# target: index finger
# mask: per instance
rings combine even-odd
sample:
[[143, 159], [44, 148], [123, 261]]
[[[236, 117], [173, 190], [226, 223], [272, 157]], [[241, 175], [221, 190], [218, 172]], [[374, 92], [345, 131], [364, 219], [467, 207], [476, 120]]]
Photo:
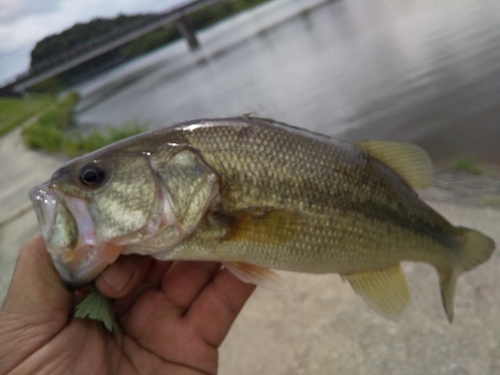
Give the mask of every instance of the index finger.
[[120, 298], [125, 296], [130, 293], [133, 289], [137, 287], [150, 271], [154, 263], [152, 257], [133, 254], [131, 255], [122, 255], [112, 264], [107, 267], [97, 278], [95, 282], [96, 287], [105, 295], [112, 298]]

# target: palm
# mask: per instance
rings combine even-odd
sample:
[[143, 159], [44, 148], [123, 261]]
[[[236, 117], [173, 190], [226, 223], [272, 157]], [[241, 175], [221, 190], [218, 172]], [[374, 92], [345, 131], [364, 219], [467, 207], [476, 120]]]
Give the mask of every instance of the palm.
[[[25, 353], [19, 353], [20, 361], [11, 360], [20, 373], [75, 374], [141, 374], [145, 373], [166, 374], [213, 374], [217, 372], [218, 348], [239, 311], [252, 291], [254, 286], [241, 283], [226, 270], [220, 270], [220, 265], [215, 263], [185, 262], [168, 263], [157, 262], [145, 257], [122, 257], [113, 267], [114, 273], [119, 276], [124, 274], [124, 269], [132, 267], [133, 272], [124, 289], [117, 291], [110, 288], [102, 277], [97, 280], [96, 285], [106, 295], [118, 298], [114, 306], [123, 330], [118, 334], [106, 333], [98, 322], [76, 319], [66, 320], [72, 306], [71, 295], [62, 288], [60, 292], [65, 294], [65, 303], [58, 302], [59, 308], [50, 312], [50, 323], [33, 326], [23, 333], [23, 338], [35, 336], [38, 344], [20, 346]], [[7, 298], [0, 320], [0, 332], [8, 320], [11, 301]], [[41, 319], [47, 311], [37, 312], [36, 319]], [[19, 327], [26, 327], [25, 323], [19, 322]], [[0, 359], [2, 359], [2, 349], [0, 345]]]

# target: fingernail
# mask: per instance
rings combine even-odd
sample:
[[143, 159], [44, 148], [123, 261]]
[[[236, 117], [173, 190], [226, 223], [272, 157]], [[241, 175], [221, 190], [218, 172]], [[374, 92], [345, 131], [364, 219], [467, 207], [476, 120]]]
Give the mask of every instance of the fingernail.
[[109, 267], [105, 269], [101, 275], [101, 277], [109, 286], [113, 290], [118, 293], [125, 289], [125, 288], [131, 279], [133, 275], [133, 271], [129, 267], [125, 266], [121, 267], [115, 265]]

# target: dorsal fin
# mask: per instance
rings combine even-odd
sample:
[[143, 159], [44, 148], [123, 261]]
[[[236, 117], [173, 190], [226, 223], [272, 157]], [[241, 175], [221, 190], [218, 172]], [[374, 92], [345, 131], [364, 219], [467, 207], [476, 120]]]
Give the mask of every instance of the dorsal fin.
[[414, 189], [421, 189], [432, 185], [433, 181], [433, 170], [432, 163], [427, 153], [419, 147], [411, 144], [391, 141], [357, 141], [352, 144], [364, 150], [372, 156], [380, 161], [395, 171]]

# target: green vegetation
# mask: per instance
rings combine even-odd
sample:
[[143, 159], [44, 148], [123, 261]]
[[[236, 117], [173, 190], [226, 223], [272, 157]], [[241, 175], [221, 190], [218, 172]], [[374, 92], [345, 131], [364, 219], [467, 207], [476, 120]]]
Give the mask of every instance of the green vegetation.
[[121, 14], [112, 19], [96, 18], [87, 23], [77, 23], [70, 28], [58, 34], [48, 36], [37, 43], [31, 53], [31, 62], [30, 66], [34, 67], [45, 60], [61, 55], [61, 51], [68, 51], [77, 46], [118, 29], [128, 26], [147, 17], [147, 15], [133, 15], [129, 16]]
[[266, 0], [224, 0], [217, 3], [199, 10], [190, 14], [189, 18], [195, 28], [200, 29], [207, 27], [221, 20], [266, 1]]
[[108, 332], [118, 332], [120, 328], [116, 320], [112, 309], [112, 305], [110, 299], [103, 295], [95, 286], [91, 286], [90, 293], [75, 307], [75, 318], [83, 319], [87, 318], [101, 322]]
[[[173, 23], [160, 28], [138, 38], [127, 44], [106, 53], [69, 70], [57, 76], [39, 84], [30, 89], [30, 92], [47, 92], [56, 93], [68, 87], [72, 84], [122, 62], [126, 61], [176, 40], [181, 37], [177, 25]], [[38, 42], [31, 53], [31, 68], [35, 67], [43, 62], [60, 56], [62, 51], [69, 52], [76, 47], [92, 41], [111, 32], [142, 21], [146, 21], [153, 14], [126, 15], [122, 14], [112, 19], [96, 18], [85, 24], [76, 24], [59, 34], [49, 36]], [[221, 0], [220, 2], [203, 8], [188, 15], [188, 19], [192, 24], [195, 30], [199, 30], [244, 10], [266, 1], [267, 0]]]
[[56, 98], [50, 95], [33, 95], [26, 98], [0, 98], [0, 136], [5, 134], [53, 103], [55, 102]]
[[153, 50], [178, 39], [182, 36], [181, 35], [176, 24], [170, 24], [153, 31], [134, 40], [123, 47], [120, 52], [124, 59], [127, 60]]
[[485, 198], [480, 198], [475, 201], [476, 205], [478, 203], [481, 205], [493, 207], [500, 207], [500, 197], [483, 197]]
[[456, 172], [463, 172], [472, 174], [481, 175], [488, 174], [487, 168], [485, 167], [476, 160], [468, 155], [457, 160], [450, 165], [449, 169]]
[[85, 135], [70, 136], [70, 131], [74, 129], [73, 110], [79, 99], [78, 94], [72, 92], [62, 98], [39, 117], [38, 120], [27, 126], [23, 129], [22, 134], [25, 142], [30, 148], [43, 150], [48, 152], [57, 153], [61, 153], [70, 156], [77, 156], [97, 149], [115, 141], [140, 133], [146, 129], [146, 125], [137, 123], [129, 123], [119, 128], [108, 127], [101, 131], [95, 130]]
[[116, 141], [141, 133], [147, 129], [148, 125], [133, 121], [125, 123], [122, 127], [108, 127], [102, 130], [94, 130], [85, 135], [79, 135], [74, 138], [65, 138], [61, 152], [69, 156], [77, 156], [98, 149]]
[[68, 130], [73, 124], [73, 109], [79, 99], [78, 93], [71, 93], [65, 96], [41, 115], [38, 120], [32, 123], [23, 129], [22, 134], [27, 145], [32, 148], [37, 149], [41, 149], [50, 152], [61, 152], [64, 138], [64, 131]]
[[58, 92], [63, 91], [70, 85], [60, 76], [55, 76], [39, 83], [29, 88], [30, 95], [34, 95], [32, 94], [38, 95], [42, 93], [46, 93], [51, 94], [55, 96]]

